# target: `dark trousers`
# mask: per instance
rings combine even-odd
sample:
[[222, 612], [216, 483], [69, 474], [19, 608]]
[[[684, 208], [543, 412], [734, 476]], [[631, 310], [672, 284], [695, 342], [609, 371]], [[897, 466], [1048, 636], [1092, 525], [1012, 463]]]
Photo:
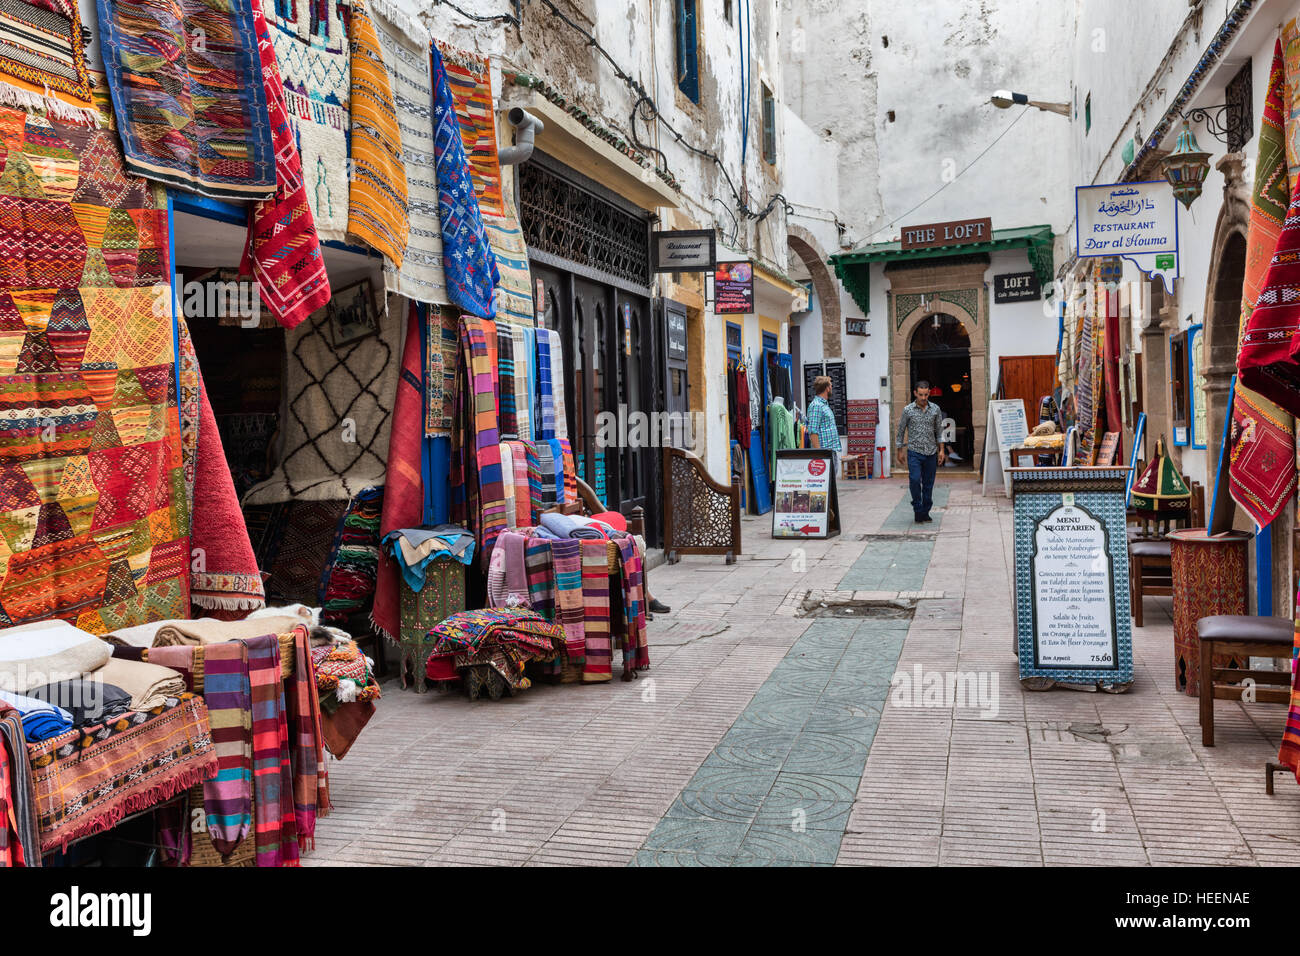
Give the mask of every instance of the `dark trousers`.
[[937, 454], [924, 455], [908, 450], [908, 465], [912, 505], [916, 518], [928, 517], [932, 506], [932, 493], [937, 467]]

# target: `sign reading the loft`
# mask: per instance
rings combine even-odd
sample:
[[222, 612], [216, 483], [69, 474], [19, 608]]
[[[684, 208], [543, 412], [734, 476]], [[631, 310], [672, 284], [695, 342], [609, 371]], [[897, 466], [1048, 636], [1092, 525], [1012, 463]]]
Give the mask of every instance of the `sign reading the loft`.
[[901, 231], [901, 249], [906, 250], [970, 244], [991, 240], [991, 218], [983, 218], [953, 221], [903, 227]]
[[716, 233], [712, 230], [680, 230], [676, 231], [654, 231], [653, 238], [654, 271], [658, 273], [679, 272], [706, 272], [716, 267]]
[[1132, 651], [1128, 601], [1124, 490], [1127, 469], [1020, 468], [1013, 471], [1014, 505], [1017, 641], [1021, 680], [1030, 689], [1045, 689], [1057, 681], [1073, 684], [1095, 684], [1121, 691], [1132, 681]]
[[754, 272], [752, 263], [748, 261], [740, 262], [719, 262], [716, 267], [714, 289], [715, 301], [713, 310], [715, 314], [752, 314], [754, 310]]
[[868, 327], [868, 319], [864, 318], [846, 318], [846, 334], [860, 336], [869, 336]]
[[1120, 183], [1076, 188], [1076, 251], [1079, 258], [1106, 257], [1122, 257], [1132, 262], [1151, 278], [1160, 278], [1167, 293], [1172, 294], [1173, 280], [1179, 276], [1177, 203], [1169, 182], [1160, 180], [1140, 183]]
[[1026, 301], [1038, 301], [1041, 297], [1041, 287], [1036, 274], [1031, 272], [994, 275], [994, 303], [999, 304]]
[[667, 313], [667, 338], [669, 357], [675, 359], [685, 359], [687, 354], [687, 318], [684, 313], [670, 310]]

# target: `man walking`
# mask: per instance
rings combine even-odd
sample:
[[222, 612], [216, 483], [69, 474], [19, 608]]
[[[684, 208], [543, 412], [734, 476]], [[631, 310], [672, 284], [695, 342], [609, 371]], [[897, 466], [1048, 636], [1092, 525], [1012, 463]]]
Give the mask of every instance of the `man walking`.
[[[916, 523], [931, 522], [932, 493], [937, 467], [942, 466], [946, 456], [941, 440], [942, 415], [938, 406], [929, 402], [930, 387], [927, 381], [921, 380], [913, 387], [915, 401], [906, 406], [900, 417], [896, 437], [897, 459], [900, 466], [906, 462], [909, 474], [912, 504]], [[903, 441], [906, 433], [911, 443]]]
[[832, 394], [832, 380], [824, 375], [815, 377], [813, 385], [815, 396], [808, 406], [807, 413], [808, 425], [814, 448], [833, 449], [832, 474], [838, 474], [841, 443], [833, 412], [828, 403]]

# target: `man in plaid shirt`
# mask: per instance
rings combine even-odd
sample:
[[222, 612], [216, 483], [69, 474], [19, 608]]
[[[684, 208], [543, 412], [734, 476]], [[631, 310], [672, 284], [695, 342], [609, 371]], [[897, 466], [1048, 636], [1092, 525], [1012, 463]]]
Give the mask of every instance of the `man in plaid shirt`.
[[[946, 455], [942, 440], [942, 414], [938, 406], [929, 402], [930, 387], [927, 381], [918, 381], [914, 388], [915, 401], [905, 407], [899, 419], [895, 444], [899, 464], [908, 466], [913, 509], [916, 523], [931, 522], [932, 493], [937, 467], [944, 465]], [[911, 443], [903, 441], [906, 433]]]
[[841, 443], [833, 413], [828, 403], [832, 393], [832, 383], [830, 377], [822, 375], [815, 378], [813, 383], [815, 396], [808, 406], [807, 412], [808, 426], [813, 442], [813, 447], [833, 450], [832, 473], [838, 474]]

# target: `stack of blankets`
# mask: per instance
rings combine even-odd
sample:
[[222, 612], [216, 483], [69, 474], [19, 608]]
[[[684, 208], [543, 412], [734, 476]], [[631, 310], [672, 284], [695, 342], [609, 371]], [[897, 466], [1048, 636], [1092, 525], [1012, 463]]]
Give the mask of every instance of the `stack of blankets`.
[[456, 667], [462, 672], [470, 698], [475, 699], [483, 689], [494, 699], [526, 689], [532, 684], [524, 674], [526, 663], [534, 660], [549, 661], [555, 659], [565, 642], [562, 629], [531, 610], [495, 608], [458, 612], [434, 626], [430, 633], [436, 640], [434, 655], [454, 654]]

